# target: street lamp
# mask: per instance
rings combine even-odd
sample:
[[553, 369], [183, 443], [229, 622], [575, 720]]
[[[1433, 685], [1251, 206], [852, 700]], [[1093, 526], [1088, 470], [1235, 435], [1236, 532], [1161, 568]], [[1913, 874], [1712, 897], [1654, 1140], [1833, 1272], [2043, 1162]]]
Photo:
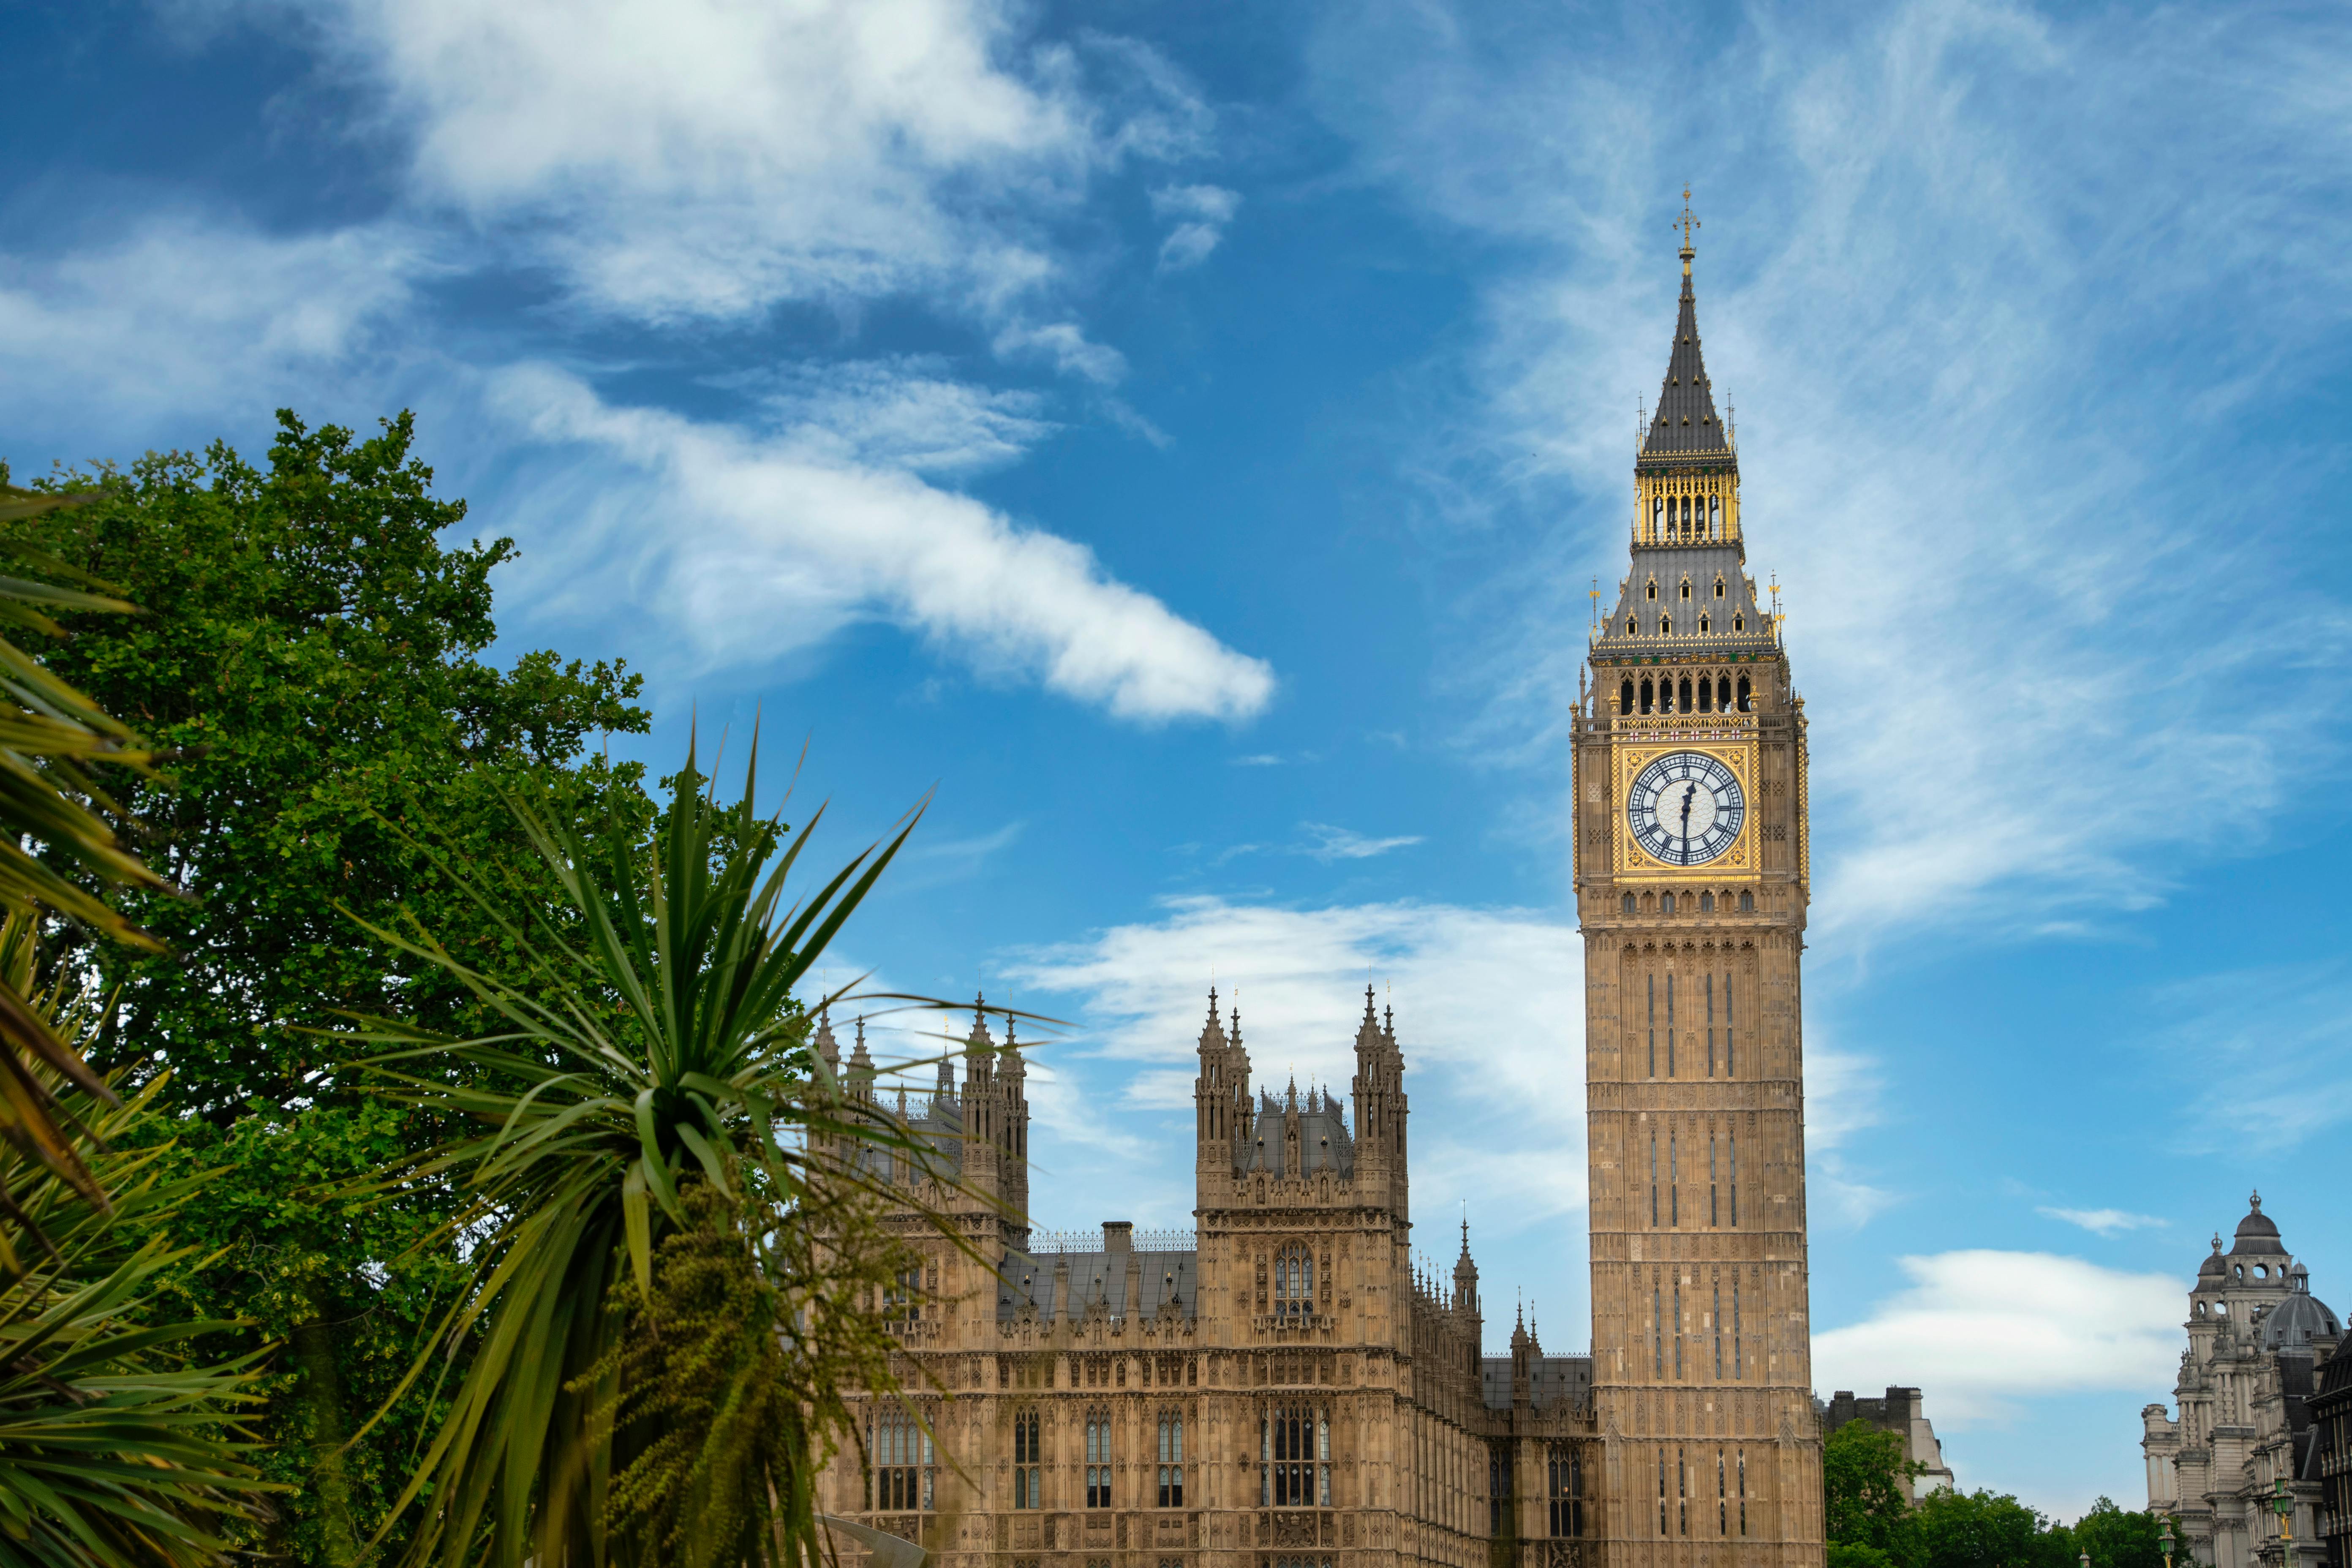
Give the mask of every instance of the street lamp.
[[2172, 1557], [2175, 1542], [2168, 1516], [2162, 1522], [2159, 1540], [2163, 1556], [2165, 1568], [2172, 1568]]
[[2273, 1510], [2279, 1518], [2282, 1540], [2292, 1543], [2292, 1521], [2294, 1502], [2283, 1476], [2274, 1479], [2274, 1490], [2271, 1502]]

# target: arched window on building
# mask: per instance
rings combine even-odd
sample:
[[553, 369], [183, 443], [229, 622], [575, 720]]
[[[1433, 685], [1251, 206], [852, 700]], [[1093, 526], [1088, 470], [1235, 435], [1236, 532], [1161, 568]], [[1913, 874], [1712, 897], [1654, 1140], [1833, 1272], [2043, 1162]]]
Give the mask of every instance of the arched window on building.
[[1632, 915], [1635, 913], [1635, 901], [1634, 895], [1629, 892], [1622, 895], [1622, 912], [1626, 915]]
[[[1512, 1446], [1507, 1440], [1489, 1443], [1489, 1538], [1496, 1540], [1507, 1539], [1507, 1528], [1516, 1524], [1511, 1507], [1513, 1497], [1513, 1463]], [[1508, 1529], [1509, 1535], [1516, 1535], [1516, 1529]]]
[[1650, 714], [1654, 708], [1654, 688], [1652, 679], [1645, 676], [1641, 681], [1639, 690], [1639, 710], [1642, 714]]
[[1744, 712], [1751, 710], [1751, 690], [1749, 678], [1744, 674], [1738, 679], [1737, 692], [1737, 710]]
[[1583, 1535], [1582, 1479], [1580, 1452], [1571, 1445], [1556, 1444], [1549, 1446], [1547, 1467], [1547, 1485], [1549, 1534], [1554, 1537], [1572, 1538]]
[[1112, 1506], [1112, 1479], [1113, 1448], [1111, 1422], [1107, 1411], [1097, 1409], [1087, 1412], [1085, 1426], [1086, 1462], [1085, 1505], [1087, 1509], [1107, 1509]]
[[1622, 715], [1630, 715], [1634, 711], [1635, 689], [1632, 679], [1628, 677], [1622, 679], [1621, 686], [1619, 710]]
[[1330, 1507], [1329, 1428], [1327, 1415], [1319, 1407], [1295, 1405], [1268, 1407], [1261, 1416], [1261, 1507]]
[[1739, 913], [1753, 913], [1755, 907], [1753, 890], [1742, 890], [1739, 896]]
[[1275, 1313], [1279, 1317], [1300, 1318], [1315, 1314], [1314, 1263], [1311, 1249], [1301, 1244], [1293, 1243], [1280, 1249], [1274, 1261], [1273, 1299]]
[[930, 1436], [907, 1410], [893, 1406], [876, 1409], [868, 1415], [868, 1450], [874, 1468], [874, 1508], [878, 1511], [906, 1511], [932, 1508], [935, 1457]]
[[1158, 1506], [1164, 1509], [1184, 1508], [1184, 1480], [1183, 1421], [1181, 1413], [1170, 1411], [1161, 1413], [1158, 1422]]
[[1013, 1420], [1013, 1507], [1018, 1510], [1032, 1510], [1043, 1508], [1041, 1423], [1039, 1413], [1034, 1408], [1016, 1412]]

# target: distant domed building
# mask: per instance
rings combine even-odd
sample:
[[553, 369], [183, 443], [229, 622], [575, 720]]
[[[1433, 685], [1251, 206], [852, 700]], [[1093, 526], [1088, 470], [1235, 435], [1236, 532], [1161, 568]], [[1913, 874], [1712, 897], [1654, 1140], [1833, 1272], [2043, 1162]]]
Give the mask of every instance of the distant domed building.
[[2257, 1193], [2226, 1254], [2217, 1234], [2189, 1296], [2189, 1337], [2174, 1394], [2175, 1415], [2156, 1403], [2143, 1410], [2150, 1510], [2178, 1515], [2181, 1551], [2206, 1568], [2319, 1568], [2327, 1562], [2321, 1473], [2332, 1458], [2317, 1438], [2307, 1402], [2344, 1333], [2337, 1314], [2310, 1293], [2307, 1269], [2288, 1254]]

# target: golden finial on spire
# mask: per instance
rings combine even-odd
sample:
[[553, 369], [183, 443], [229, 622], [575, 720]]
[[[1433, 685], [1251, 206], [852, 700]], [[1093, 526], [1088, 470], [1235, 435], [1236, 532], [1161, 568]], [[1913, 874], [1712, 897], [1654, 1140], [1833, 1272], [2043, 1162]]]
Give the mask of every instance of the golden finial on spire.
[[1687, 184], [1683, 191], [1684, 209], [1674, 222], [1683, 230], [1683, 242], [1679, 253], [1685, 277], [1690, 275], [1691, 264], [1696, 253], [1691, 239], [1692, 231], [1703, 226], [1689, 207], [1691, 191]]

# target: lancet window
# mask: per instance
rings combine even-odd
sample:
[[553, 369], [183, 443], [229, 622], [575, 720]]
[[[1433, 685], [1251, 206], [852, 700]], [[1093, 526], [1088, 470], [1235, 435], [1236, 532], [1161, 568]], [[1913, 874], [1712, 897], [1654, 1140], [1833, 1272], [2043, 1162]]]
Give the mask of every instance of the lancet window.
[[1177, 1412], [1165, 1412], [1160, 1416], [1158, 1424], [1158, 1506], [1164, 1509], [1184, 1508], [1184, 1436], [1182, 1416]]
[[1308, 1405], [1269, 1406], [1261, 1416], [1261, 1507], [1330, 1507], [1330, 1449], [1328, 1418], [1321, 1408]]
[[1097, 1409], [1088, 1412], [1085, 1425], [1085, 1506], [1089, 1509], [1111, 1508], [1113, 1453], [1112, 1426], [1108, 1412]]
[[874, 1476], [874, 1508], [879, 1511], [906, 1511], [932, 1508], [936, 1459], [931, 1437], [910, 1412], [895, 1406], [874, 1411], [868, 1417], [867, 1441]]
[[1583, 1534], [1583, 1488], [1580, 1453], [1572, 1445], [1556, 1444], [1549, 1447], [1547, 1471], [1549, 1534], [1554, 1537], [1578, 1537]]
[[1295, 1243], [1281, 1249], [1274, 1262], [1274, 1300], [1276, 1315], [1295, 1318], [1314, 1315], [1314, 1261], [1309, 1248]]
[[1021, 1510], [1043, 1508], [1041, 1423], [1039, 1413], [1034, 1409], [1015, 1412], [1013, 1422], [1013, 1507]]

